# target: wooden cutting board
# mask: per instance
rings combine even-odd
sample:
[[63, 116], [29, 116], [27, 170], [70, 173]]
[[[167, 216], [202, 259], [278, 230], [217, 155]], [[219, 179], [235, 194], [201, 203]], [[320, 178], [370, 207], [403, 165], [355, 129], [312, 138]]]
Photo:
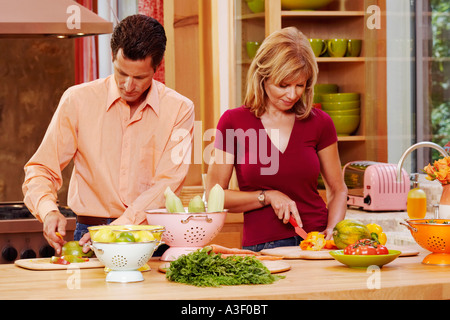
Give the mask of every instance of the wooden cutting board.
[[285, 259], [303, 259], [314, 260], [335, 259], [328, 253], [332, 250], [311, 251], [301, 250], [299, 246], [288, 246], [286, 247], [281, 247], [270, 249], [264, 249], [259, 252], [262, 254], [272, 256], [281, 256]]
[[[261, 250], [262, 254], [274, 256], [281, 256], [285, 259], [295, 259], [318, 260], [328, 260], [335, 259], [328, 253], [333, 250], [309, 251], [301, 250], [299, 246], [290, 246], [286, 247], [280, 247], [271, 249], [267, 249]], [[393, 250], [398, 250], [402, 252], [400, 256], [410, 256], [419, 254], [419, 251], [412, 247], [389, 246], [388, 249]]]
[[15, 265], [26, 269], [35, 270], [64, 270], [69, 268], [74, 267], [82, 269], [95, 268], [102, 268], [105, 266], [96, 258], [90, 258], [89, 261], [80, 263], [72, 263], [68, 265], [54, 264], [50, 263], [50, 258], [35, 258], [31, 259], [21, 259], [15, 261]]
[[[286, 262], [279, 260], [262, 260], [261, 262], [265, 265], [272, 274], [277, 273], [288, 271], [291, 269], [291, 266]], [[170, 266], [170, 262], [159, 264], [158, 271], [165, 273], [166, 271]]]

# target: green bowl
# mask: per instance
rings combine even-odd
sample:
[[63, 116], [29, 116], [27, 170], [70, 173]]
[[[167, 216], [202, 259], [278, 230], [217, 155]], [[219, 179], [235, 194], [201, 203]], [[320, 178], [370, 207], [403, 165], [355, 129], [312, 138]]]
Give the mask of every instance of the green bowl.
[[330, 93], [328, 94], [322, 94], [321, 97], [322, 102], [338, 102], [351, 101], [360, 100], [360, 94], [358, 93]]
[[358, 115], [330, 115], [331, 119], [332, 119], [335, 126], [336, 130], [338, 136], [347, 136], [355, 132], [359, 125], [360, 121], [360, 116]]
[[245, 0], [249, 8], [253, 13], [257, 13], [264, 12], [265, 10], [265, 0]]
[[360, 115], [360, 108], [354, 108], [356, 109], [340, 110], [332, 111], [324, 109], [323, 110], [331, 116], [336, 116], [353, 115]]
[[380, 267], [389, 263], [396, 259], [402, 253], [397, 250], [389, 250], [389, 254], [383, 255], [345, 255], [342, 250], [333, 250], [335, 251], [330, 251], [330, 255], [339, 262], [352, 268], [366, 268], [373, 265]]
[[320, 103], [321, 101], [321, 95], [323, 94], [332, 93], [336, 93], [338, 92], [338, 88], [337, 84], [316, 84], [314, 87], [314, 95], [313, 102], [316, 103]]
[[333, 93], [337, 93], [338, 91], [338, 85], [336, 84], [315, 84], [314, 88], [314, 92], [318, 94]]
[[281, 0], [282, 11], [283, 10], [314, 10], [319, 9], [329, 4], [335, 0]]
[[360, 103], [359, 99], [354, 101], [332, 102], [321, 102], [323, 110], [332, 111], [344, 110], [355, 109], [360, 107]]

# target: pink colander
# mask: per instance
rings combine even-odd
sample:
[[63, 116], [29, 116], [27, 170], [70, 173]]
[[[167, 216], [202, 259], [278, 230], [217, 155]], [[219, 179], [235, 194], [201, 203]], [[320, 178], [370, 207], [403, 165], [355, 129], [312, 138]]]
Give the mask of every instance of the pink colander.
[[166, 209], [146, 210], [148, 224], [153, 225], [159, 225], [164, 226], [166, 230], [162, 237], [162, 242], [166, 243], [170, 248], [165, 251], [161, 258], [164, 261], [173, 261], [183, 254], [188, 254], [202, 248], [208, 244], [216, 237], [224, 225], [227, 212], [212, 212], [190, 213], [168, 213]]

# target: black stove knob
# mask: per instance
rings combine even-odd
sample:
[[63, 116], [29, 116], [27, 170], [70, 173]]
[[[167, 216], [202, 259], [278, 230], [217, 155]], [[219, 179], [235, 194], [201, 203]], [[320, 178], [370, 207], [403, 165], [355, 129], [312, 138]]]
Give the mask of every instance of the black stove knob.
[[27, 259], [36, 258], [36, 254], [34, 250], [30, 249], [26, 249], [22, 251], [21, 256], [20, 254], [21, 259]]
[[2, 251], [2, 255], [3, 259], [10, 262], [14, 261], [17, 257], [18, 253], [16, 249], [14, 247], [7, 245]]
[[39, 253], [40, 257], [51, 257], [55, 255], [55, 251], [54, 248], [47, 244], [46, 244], [39, 249]]

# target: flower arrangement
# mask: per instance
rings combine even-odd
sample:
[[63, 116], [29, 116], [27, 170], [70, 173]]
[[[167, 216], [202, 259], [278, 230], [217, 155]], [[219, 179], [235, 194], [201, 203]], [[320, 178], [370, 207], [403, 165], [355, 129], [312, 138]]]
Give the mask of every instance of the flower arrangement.
[[434, 161], [433, 165], [429, 164], [423, 170], [427, 175], [426, 179], [432, 181], [437, 180], [443, 185], [445, 185], [450, 184], [450, 157], [445, 157], [438, 160]]

